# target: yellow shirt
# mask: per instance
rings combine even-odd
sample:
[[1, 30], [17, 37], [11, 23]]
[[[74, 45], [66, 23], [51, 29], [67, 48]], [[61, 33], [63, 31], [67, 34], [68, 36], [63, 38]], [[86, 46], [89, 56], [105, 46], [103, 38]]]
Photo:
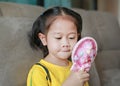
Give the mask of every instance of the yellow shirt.
[[[27, 86], [48, 86], [49, 83], [49, 86], [61, 86], [62, 84], [66, 79], [70, 73], [70, 68], [72, 64], [73, 63], [69, 62], [69, 65], [65, 67], [60, 66], [52, 64], [42, 59], [39, 63], [40, 63], [45, 66], [48, 70], [50, 74], [51, 80], [51, 82], [50, 82], [47, 80], [46, 79], [47, 74], [46, 73], [42, 66], [37, 65], [33, 65], [33, 66], [30, 71], [28, 75], [27, 84]], [[87, 86], [88, 86], [88, 84], [84, 85]]]

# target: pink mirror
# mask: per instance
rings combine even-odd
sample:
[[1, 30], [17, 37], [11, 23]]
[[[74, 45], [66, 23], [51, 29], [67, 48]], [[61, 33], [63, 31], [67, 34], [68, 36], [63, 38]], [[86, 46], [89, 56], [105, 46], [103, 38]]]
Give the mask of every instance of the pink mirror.
[[76, 71], [83, 70], [87, 72], [90, 70], [92, 62], [93, 62], [97, 54], [97, 44], [94, 38], [90, 37], [85, 37], [83, 38], [77, 42], [73, 49], [72, 56], [72, 58], [71, 56], [73, 64], [71, 68], [72, 71]]

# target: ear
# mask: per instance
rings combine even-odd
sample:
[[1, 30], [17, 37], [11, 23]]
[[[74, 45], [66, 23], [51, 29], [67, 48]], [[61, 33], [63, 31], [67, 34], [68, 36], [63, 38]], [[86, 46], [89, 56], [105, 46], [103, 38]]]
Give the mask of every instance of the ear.
[[48, 45], [47, 44], [46, 37], [44, 34], [40, 33], [39, 32], [38, 36], [44, 46]]

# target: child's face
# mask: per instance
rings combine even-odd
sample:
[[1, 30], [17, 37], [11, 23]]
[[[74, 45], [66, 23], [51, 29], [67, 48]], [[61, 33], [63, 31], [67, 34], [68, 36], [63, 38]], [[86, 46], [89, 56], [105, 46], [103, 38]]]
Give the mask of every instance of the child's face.
[[62, 16], [63, 17], [58, 17], [51, 25], [47, 34], [46, 41], [47, 46], [49, 51], [49, 56], [50, 56], [57, 59], [59, 58], [60, 59], [67, 59], [71, 56], [71, 52], [73, 48], [73, 47], [77, 41], [78, 37], [77, 30], [77, 28], [73, 21], [69, 19]]

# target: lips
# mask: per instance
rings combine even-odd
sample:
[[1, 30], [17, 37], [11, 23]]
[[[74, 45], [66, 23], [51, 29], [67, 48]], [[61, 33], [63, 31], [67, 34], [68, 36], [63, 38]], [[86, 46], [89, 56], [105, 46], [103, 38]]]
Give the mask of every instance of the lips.
[[64, 49], [66, 50], [62, 50], [62, 52], [70, 52], [70, 49]]
[[70, 52], [70, 50], [64, 50], [66, 51], [62, 51], [65, 52]]

